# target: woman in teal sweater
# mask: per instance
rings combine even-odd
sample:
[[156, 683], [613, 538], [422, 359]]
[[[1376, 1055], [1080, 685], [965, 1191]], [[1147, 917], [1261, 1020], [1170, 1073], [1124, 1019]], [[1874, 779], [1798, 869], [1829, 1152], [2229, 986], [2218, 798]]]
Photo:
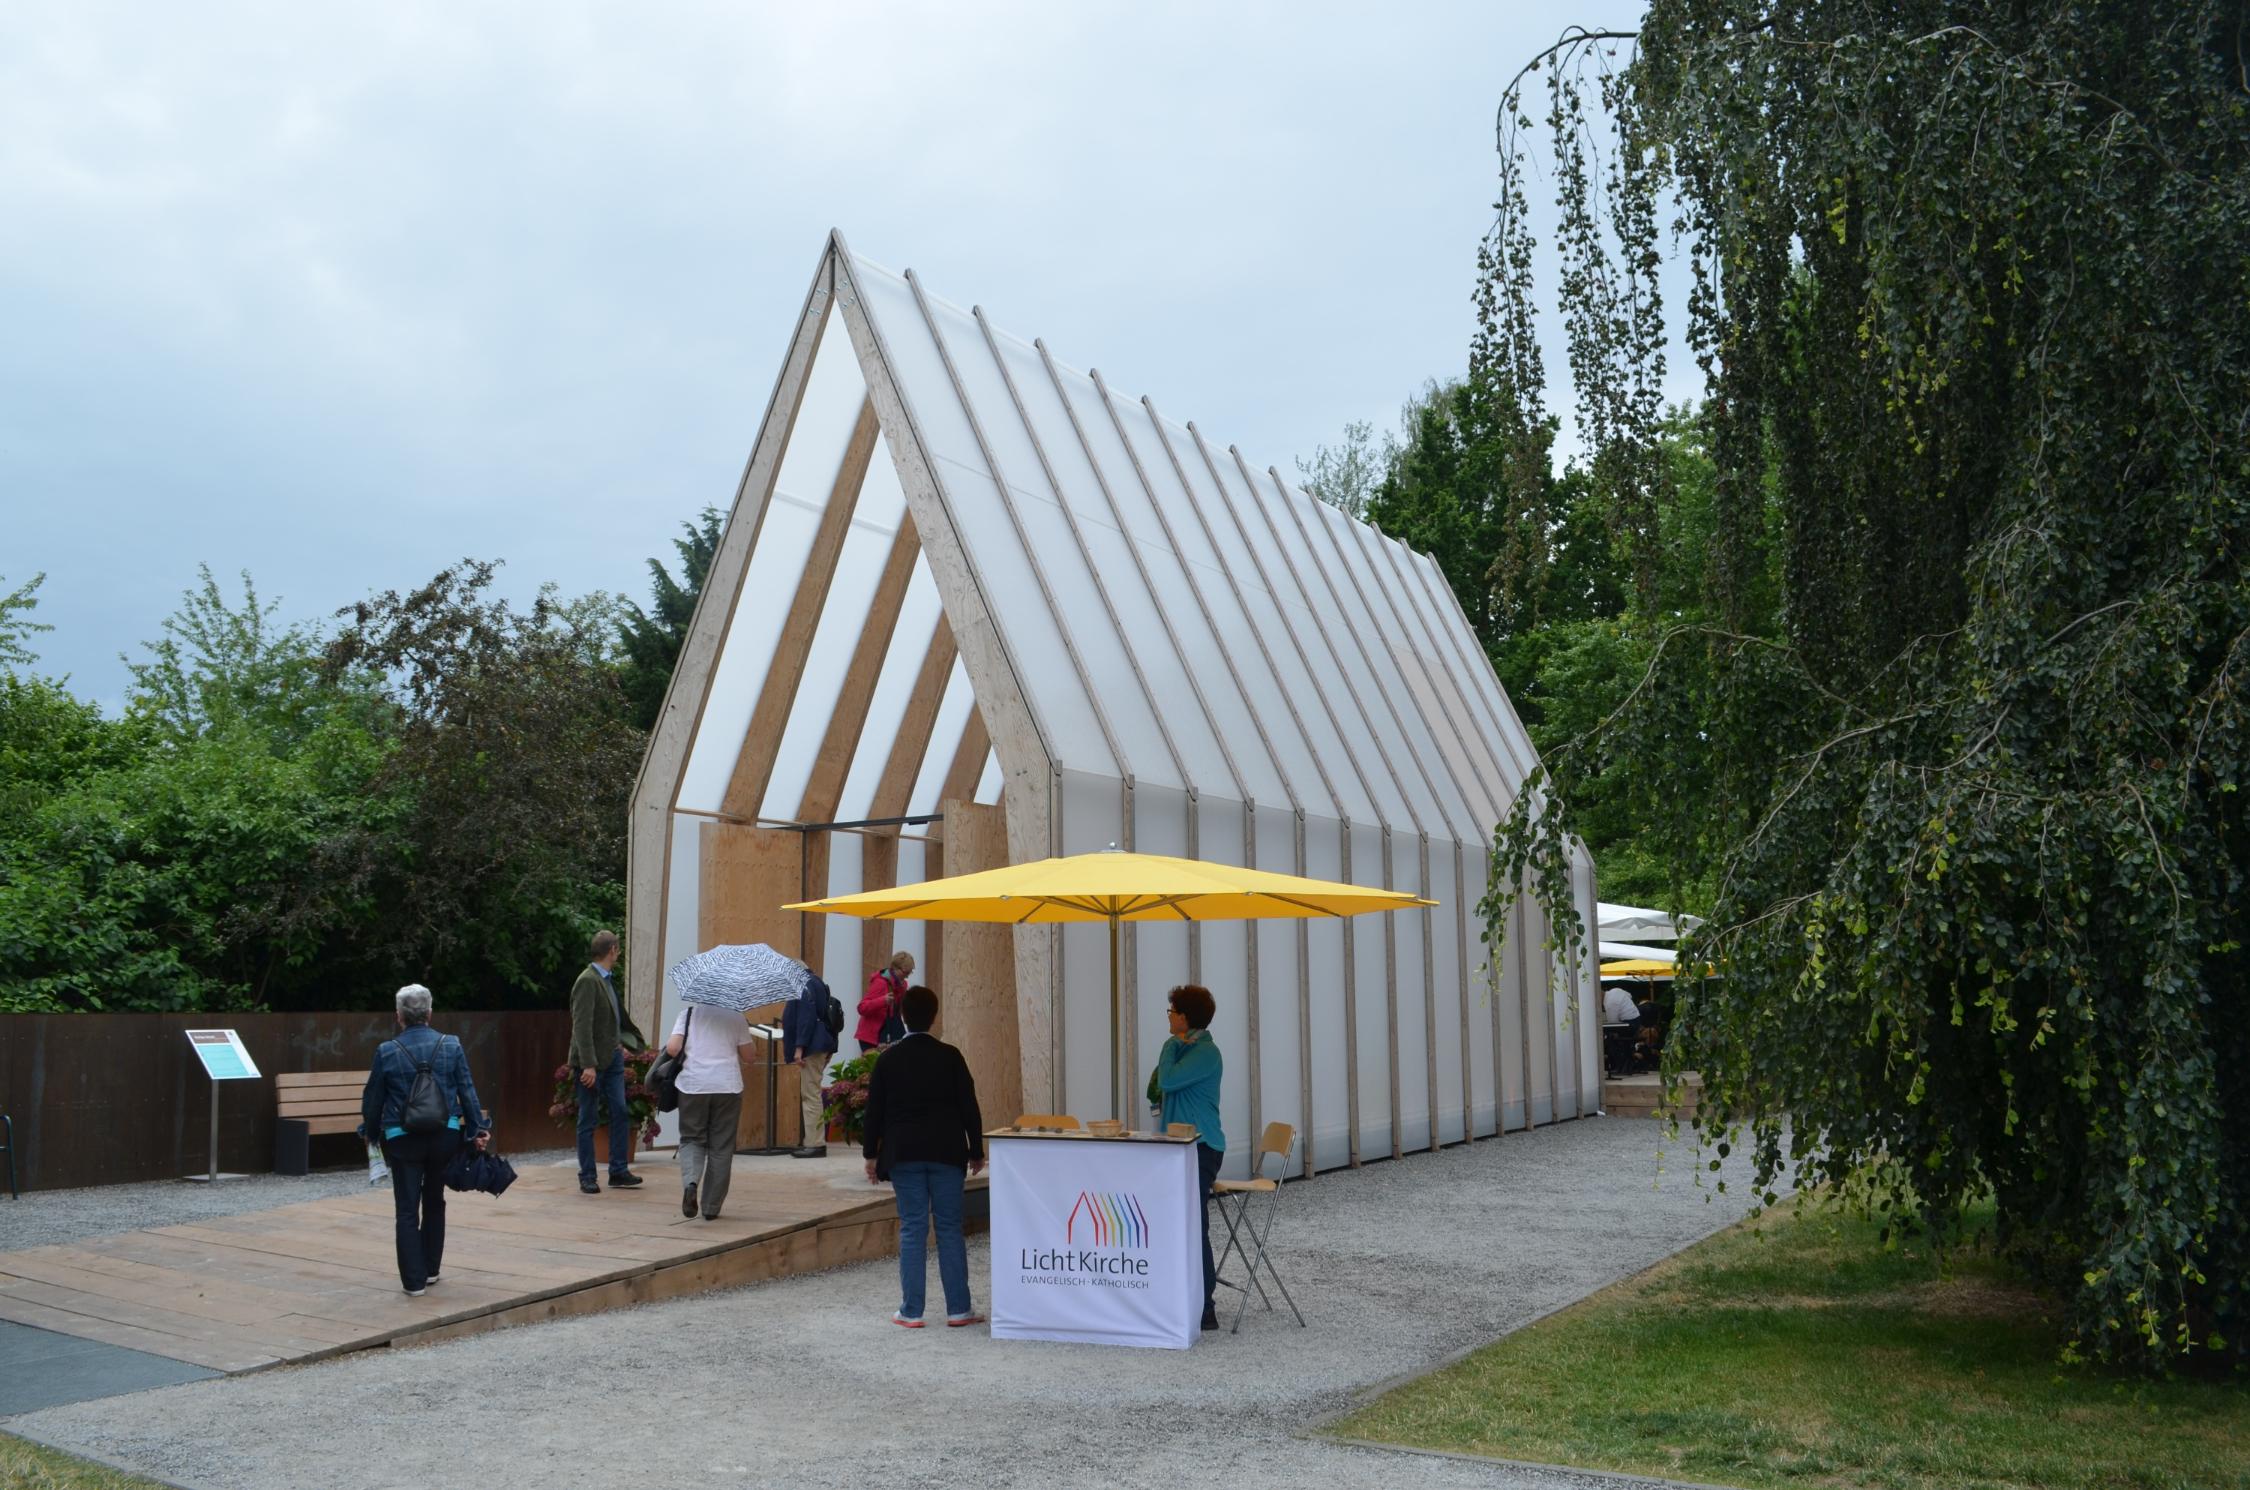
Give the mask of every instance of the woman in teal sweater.
[[1206, 988], [1193, 984], [1174, 987], [1168, 995], [1170, 1038], [1165, 1043], [1150, 1081], [1148, 1098], [1159, 1107], [1162, 1122], [1192, 1124], [1197, 1131], [1200, 1188], [1203, 1208], [1202, 1251], [1205, 1300], [1201, 1323], [1204, 1330], [1217, 1329], [1215, 1306], [1216, 1271], [1209, 1236], [1209, 1205], [1213, 1185], [1224, 1156], [1225, 1142], [1219, 1108], [1224, 1061], [1208, 1030], [1216, 1009], [1213, 996]]

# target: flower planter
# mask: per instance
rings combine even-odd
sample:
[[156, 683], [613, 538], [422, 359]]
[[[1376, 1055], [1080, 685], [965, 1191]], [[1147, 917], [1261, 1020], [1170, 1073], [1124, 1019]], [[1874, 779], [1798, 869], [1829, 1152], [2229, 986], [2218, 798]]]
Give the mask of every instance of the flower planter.
[[[610, 1138], [608, 1124], [604, 1122], [596, 1127], [593, 1136], [596, 1165], [605, 1165], [609, 1162]], [[628, 1129], [627, 1146], [627, 1166], [637, 1153], [639, 1134], [637, 1126]]]

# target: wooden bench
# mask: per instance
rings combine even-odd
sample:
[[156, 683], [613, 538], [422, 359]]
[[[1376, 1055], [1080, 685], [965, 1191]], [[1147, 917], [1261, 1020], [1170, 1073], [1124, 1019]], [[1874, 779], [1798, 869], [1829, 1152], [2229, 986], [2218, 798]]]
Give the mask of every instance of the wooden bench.
[[277, 1111], [275, 1173], [301, 1176], [309, 1171], [309, 1138], [315, 1134], [355, 1133], [361, 1122], [361, 1099], [368, 1079], [365, 1070], [303, 1073], [276, 1073]]

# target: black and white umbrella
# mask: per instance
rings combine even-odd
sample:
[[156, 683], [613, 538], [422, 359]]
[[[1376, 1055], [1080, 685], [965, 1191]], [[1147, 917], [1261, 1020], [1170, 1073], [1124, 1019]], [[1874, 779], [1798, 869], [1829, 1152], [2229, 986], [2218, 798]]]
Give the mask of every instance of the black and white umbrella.
[[669, 978], [683, 1003], [740, 1011], [799, 998], [811, 977], [804, 965], [764, 944], [721, 945], [682, 959], [669, 970]]

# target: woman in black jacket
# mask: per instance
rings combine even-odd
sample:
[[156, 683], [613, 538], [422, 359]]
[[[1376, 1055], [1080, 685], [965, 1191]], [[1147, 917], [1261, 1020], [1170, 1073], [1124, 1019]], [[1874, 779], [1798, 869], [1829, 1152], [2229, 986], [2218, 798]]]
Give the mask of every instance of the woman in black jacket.
[[922, 1328], [926, 1293], [926, 1235], [934, 1224], [948, 1326], [959, 1327], [984, 1322], [971, 1303], [962, 1213], [966, 1176], [982, 1172], [985, 1160], [981, 1120], [973, 1078], [960, 1051], [928, 1034], [938, 1012], [938, 998], [928, 987], [914, 986], [900, 1000], [907, 1035], [883, 1051], [872, 1070], [865, 1114], [863, 1152], [868, 1180], [891, 1182], [901, 1223], [900, 1258], [902, 1301], [892, 1321], [906, 1328]]

